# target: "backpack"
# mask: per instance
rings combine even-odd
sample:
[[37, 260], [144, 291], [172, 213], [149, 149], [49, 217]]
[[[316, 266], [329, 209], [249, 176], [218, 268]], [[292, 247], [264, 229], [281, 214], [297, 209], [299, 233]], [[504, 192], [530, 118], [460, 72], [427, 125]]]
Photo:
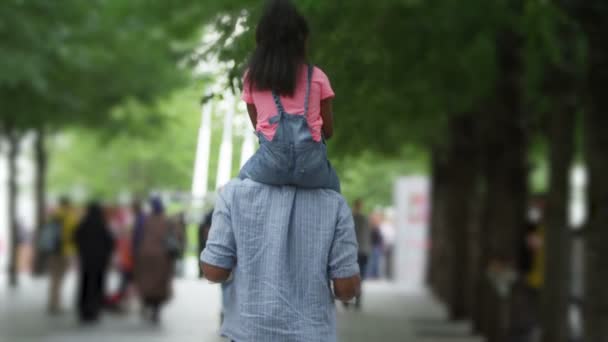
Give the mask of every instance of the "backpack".
[[60, 252], [61, 242], [61, 226], [58, 221], [53, 220], [43, 226], [38, 239], [38, 249], [43, 252], [52, 254]]

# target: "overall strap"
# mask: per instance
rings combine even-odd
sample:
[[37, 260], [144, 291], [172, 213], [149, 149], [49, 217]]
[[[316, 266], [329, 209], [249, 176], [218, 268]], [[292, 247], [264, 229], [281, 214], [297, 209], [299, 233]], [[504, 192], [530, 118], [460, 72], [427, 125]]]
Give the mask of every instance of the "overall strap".
[[308, 115], [309, 108], [310, 96], [311, 86], [314, 67], [312, 64], [308, 64], [307, 67], [307, 82], [305, 100], [305, 107], [304, 116], [307, 117]]
[[275, 103], [277, 109], [279, 113], [277, 114], [281, 115], [285, 113], [285, 110], [279, 96], [277, 94], [273, 89], [272, 94], [272, 96]]

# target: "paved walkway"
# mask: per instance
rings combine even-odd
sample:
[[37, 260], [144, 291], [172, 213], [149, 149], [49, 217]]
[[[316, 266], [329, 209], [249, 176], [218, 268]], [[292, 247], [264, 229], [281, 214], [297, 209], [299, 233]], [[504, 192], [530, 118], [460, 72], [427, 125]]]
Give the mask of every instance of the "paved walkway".
[[[139, 319], [135, 305], [130, 314], [122, 316], [106, 315], [102, 323], [94, 327], [79, 327], [71, 311], [59, 317], [49, 317], [43, 312], [46, 296], [46, 282], [42, 280], [24, 280], [19, 290], [9, 290], [4, 287], [4, 279], [0, 279], [0, 342], [155, 342], [225, 342], [216, 334], [219, 323], [219, 288], [203, 281], [193, 280], [177, 280], [176, 285], [176, 296], [163, 315], [163, 322], [160, 327], [152, 327]], [[467, 324], [449, 324], [443, 319], [443, 311], [436, 303], [424, 296], [404, 293], [385, 283], [367, 283], [365, 289], [366, 295], [363, 312], [346, 312], [340, 308], [339, 317], [339, 332], [341, 341], [356, 342], [402, 341], [407, 342], [478, 342], [482, 339], [469, 337]], [[66, 298], [65, 306], [69, 307], [71, 298]], [[72, 285], [68, 284], [66, 294], [70, 293]]]

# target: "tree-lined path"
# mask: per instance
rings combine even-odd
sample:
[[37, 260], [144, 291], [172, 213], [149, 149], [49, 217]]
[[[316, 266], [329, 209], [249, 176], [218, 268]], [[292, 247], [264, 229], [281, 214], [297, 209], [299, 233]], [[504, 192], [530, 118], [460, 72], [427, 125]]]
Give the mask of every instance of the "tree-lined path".
[[[34, 281], [24, 280], [21, 289], [11, 291], [2, 285], [0, 292], [0, 341], [15, 342], [127, 342], [167, 342], [171, 341], [190, 342], [220, 342], [225, 341], [216, 335], [219, 322], [220, 294], [218, 287], [199, 280], [180, 280], [176, 282], [176, 296], [165, 312], [162, 325], [156, 328], [140, 321], [135, 304], [129, 315], [106, 315], [99, 326], [89, 327], [79, 326], [72, 311], [68, 310], [63, 315], [56, 317], [48, 317], [44, 312], [44, 305], [46, 298], [46, 282], [38, 280]], [[444, 318], [443, 310], [433, 301], [423, 294], [410, 294], [404, 293], [385, 283], [370, 283], [366, 285], [367, 294], [364, 310], [360, 312], [345, 311], [339, 308], [339, 326], [340, 340], [351, 342], [382, 341], [435, 342], [476, 342], [482, 340], [468, 336], [469, 327], [461, 323], [448, 323]], [[66, 295], [65, 307], [69, 308], [71, 297]], [[72, 290], [72, 281], [68, 287], [67, 292]]]

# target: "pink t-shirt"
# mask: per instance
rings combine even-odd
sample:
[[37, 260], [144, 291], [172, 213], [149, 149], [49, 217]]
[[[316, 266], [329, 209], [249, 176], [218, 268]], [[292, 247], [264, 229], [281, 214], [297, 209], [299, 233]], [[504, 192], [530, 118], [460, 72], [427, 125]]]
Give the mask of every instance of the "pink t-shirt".
[[[323, 122], [321, 115], [321, 101], [335, 96], [329, 80], [327, 76], [321, 69], [314, 67], [312, 78], [309, 103], [309, 109], [307, 121], [310, 128], [312, 137], [316, 141], [321, 141], [321, 133]], [[278, 114], [278, 110], [275, 104], [270, 90], [261, 91], [254, 89], [250, 91], [250, 86], [245, 77], [243, 89], [242, 98], [247, 104], [254, 104], [257, 111], [257, 125], [256, 130], [264, 135], [268, 140], [272, 140], [275, 134], [277, 124], [269, 124], [268, 119]], [[290, 97], [281, 96], [281, 101], [287, 113], [292, 114], [303, 114], [305, 109], [305, 99], [307, 79], [307, 66], [303, 65], [299, 75], [294, 96]]]

